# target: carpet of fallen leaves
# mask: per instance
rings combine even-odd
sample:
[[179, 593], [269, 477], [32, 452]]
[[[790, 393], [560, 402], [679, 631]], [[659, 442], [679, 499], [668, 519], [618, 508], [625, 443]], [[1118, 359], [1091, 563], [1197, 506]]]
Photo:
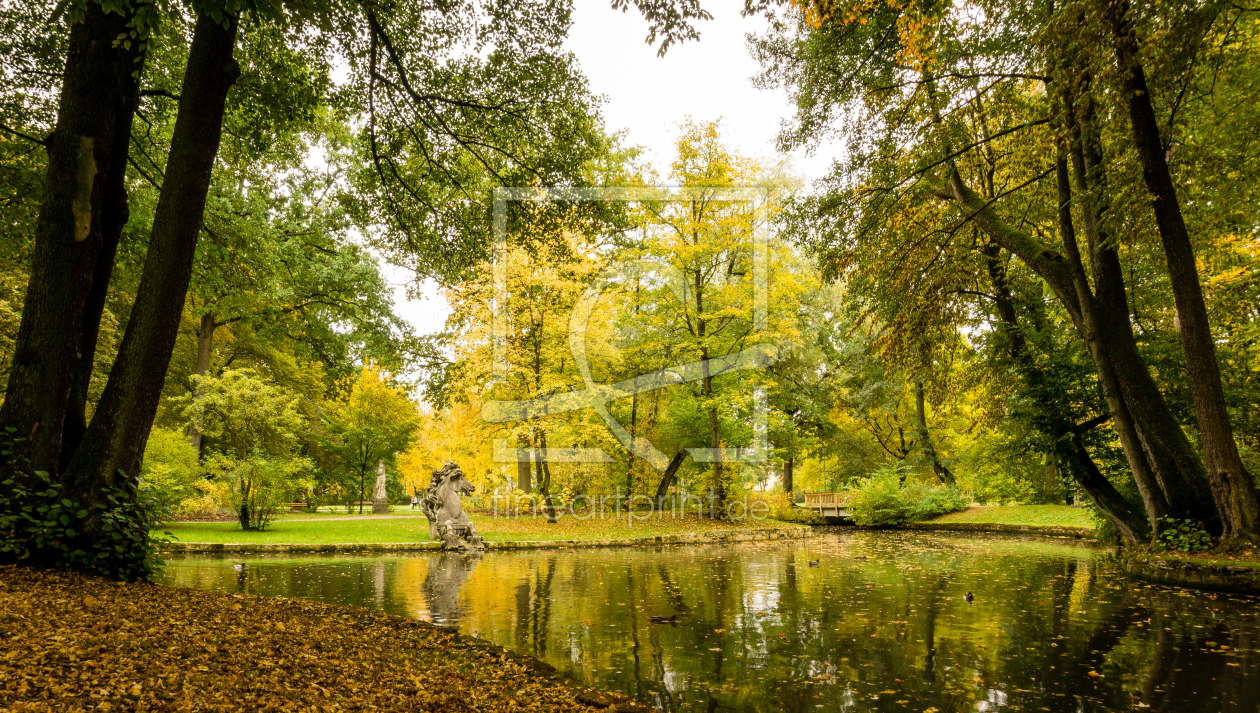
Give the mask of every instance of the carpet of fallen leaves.
[[628, 698], [583, 689], [546, 664], [515, 655], [447, 628], [363, 609], [325, 605], [294, 599], [215, 594], [148, 583], [120, 583], [56, 572], [0, 566], [0, 711], [364, 711], [648, 711]]
[[1260, 568], [1260, 553], [1250, 549], [1241, 550], [1236, 548], [1217, 548], [1211, 550], [1196, 552], [1168, 551], [1151, 551], [1147, 554], [1170, 559], [1193, 561], [1203, 565], [1246, 565]]

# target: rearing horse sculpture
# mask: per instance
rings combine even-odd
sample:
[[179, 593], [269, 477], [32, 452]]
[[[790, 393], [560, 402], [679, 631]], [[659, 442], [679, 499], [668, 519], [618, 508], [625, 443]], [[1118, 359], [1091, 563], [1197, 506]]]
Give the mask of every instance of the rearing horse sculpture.
[[445, 550], [480, 550], [485, 548], [482, 538], [478, 536], [473, 525], [463, 510], [460, 495], [473, 493], [476, 489], [466, 478], [456, 463], [447, 461], [442, 468], [433, 471], [432, 480], [421, 502], [422, 509], [429, 521], [430, 539], [441, 539]]

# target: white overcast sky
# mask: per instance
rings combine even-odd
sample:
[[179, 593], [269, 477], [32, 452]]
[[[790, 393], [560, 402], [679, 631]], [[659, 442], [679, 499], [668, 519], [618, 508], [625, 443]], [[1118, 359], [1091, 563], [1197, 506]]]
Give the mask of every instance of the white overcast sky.
[[[761, 18], [740, 18], [741, 3], [723, 0], [704, 3], [715, 18], [700, 25], [701, 40], [673, 46], [664, 57], [657, 57], [655, 48], [646, 44], [647, 24], [634, 10], [624, 14], [611, 9], [609, 0], [575, 0], [574, 22], [566, 46], [576, 56], [593, 92], [605, 96], [604, 116], [608, 132], [626, 131], [624, 144], [641, 146], [662, 177], [667, 175], [680, 122], [689, 116], [699, 123], [721, 119], [726, 143], [740, 154], [769, 161], [779, 160], [773, 144], [782, 118], [792, 113], [785, 93], [758, 91], [750, 83], [759, 66], [747, 50], [746, 33], [760, 33], [766, 24]], [[441, 331], [450, 310], [431, 284], [426, 290], [427, 299], [406, 301], [403, 285], [411, 279], [405, 272], [385, 265], [386, 277], [395, 285], [396, 311], [423, 334]], [[799, 153], [792, 157], [795, 172], [810, 180], [820, 177], [830, 165], [831, 154], [824, 150], [812, 157]]]

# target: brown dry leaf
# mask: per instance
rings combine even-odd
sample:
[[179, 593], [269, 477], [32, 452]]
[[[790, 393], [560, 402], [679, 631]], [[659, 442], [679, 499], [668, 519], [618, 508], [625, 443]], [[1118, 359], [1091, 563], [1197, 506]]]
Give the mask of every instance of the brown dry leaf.
[[367, 610], [286, 599], [216, 594], [147, 583], [118, 583], [68, 574], [0, 566], [0, 710], [62, 713], [91, 710], [180, 711], [294, 710], [489, 711], [648, 711], [634, 701], [615, 694], [601, 694], [596, 704], [578, 701], [581, 689], [546, 664], [514, 654], [448, 629]]

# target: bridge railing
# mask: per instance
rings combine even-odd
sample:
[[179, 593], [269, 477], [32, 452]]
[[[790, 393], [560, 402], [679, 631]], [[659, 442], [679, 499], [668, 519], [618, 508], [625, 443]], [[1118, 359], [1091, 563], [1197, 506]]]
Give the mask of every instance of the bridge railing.
[[815, 508], [830, 508], [848, 505], [853, 495], [852, 491], [835, 491], [837, 492], [813, 493], [806, 493], [804, 506]]

